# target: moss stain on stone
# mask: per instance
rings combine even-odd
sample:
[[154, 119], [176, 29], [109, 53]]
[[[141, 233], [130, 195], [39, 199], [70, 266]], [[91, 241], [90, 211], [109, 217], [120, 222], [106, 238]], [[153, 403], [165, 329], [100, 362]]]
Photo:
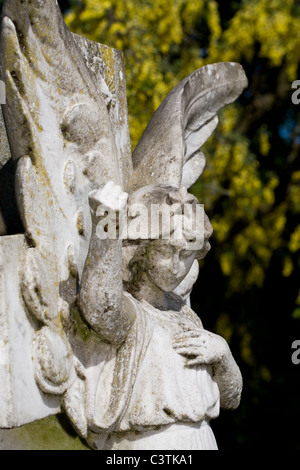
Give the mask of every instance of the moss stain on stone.
[[0, 442], [1, 450], [85, 450], [90, 450], [82, 440], [78, 437], [70, 424], [63, 414], [56, 416], [51, 416], [46, 418], [24, 426], [10, 430], [0, 430]]

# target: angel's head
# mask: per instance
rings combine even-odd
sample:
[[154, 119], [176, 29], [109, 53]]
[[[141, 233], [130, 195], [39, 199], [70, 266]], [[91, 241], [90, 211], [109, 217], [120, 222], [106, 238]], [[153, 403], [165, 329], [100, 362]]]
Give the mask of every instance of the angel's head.
[[134, 290], [138, 285], [140, 280], [146, 276], [148, 280], [165, 292], [173, 292], [188, 274], [193, 264], [196, 259], [204, 258], [210, 249], [208, 240], [212, 233], [212, 227], [203, 209], [194, 196], [188, 193], [186, 189], [182, 187], [179, 189], [163, 185], [151, 185], [138, 190], [132, 194], [128, 201], [128, 237], [124, 242], [123, 255], [124, 265], [123, 269], [125, 282]]

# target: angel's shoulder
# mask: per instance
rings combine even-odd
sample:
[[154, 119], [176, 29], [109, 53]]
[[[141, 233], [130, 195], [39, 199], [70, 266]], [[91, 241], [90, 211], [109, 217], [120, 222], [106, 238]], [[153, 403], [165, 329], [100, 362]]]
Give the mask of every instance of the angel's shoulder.
[[197, 314], [177, 295], [173, 293], [169, 293], [168, 296], [169, 302], [172, 308], [172, 310], [180, 312], [182, 316], [190, 322], [194, 324], [199, 328], [203, 329], [203, 325], [201, 320]]
[[186, 319], [193, 323], [199, 328], [203, 329], [203, 325], [201, 320], [200, 318], [189, 306], [185, 305], [184, 305], [182, 309], [182, 312]]

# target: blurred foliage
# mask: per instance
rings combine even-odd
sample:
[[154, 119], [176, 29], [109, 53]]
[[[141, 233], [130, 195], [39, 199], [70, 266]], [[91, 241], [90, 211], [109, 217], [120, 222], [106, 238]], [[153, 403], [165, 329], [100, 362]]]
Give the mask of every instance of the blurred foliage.
[[65, 13], [66, 23], [73, 32], [124, 51], [126, 68], [130, 125], [133, 148], [137, 143], [154, 112], [166, 95], [180, 80], [201, 66], [219, 61], [236, 61], [243, 65], [249, 80], [249, 87], [237, 102], [225, 108], [220, 114], [220, 124], [203, 149], [207, 157], [207, 168], [192, 190], [205, 206], [214, 228], [211, 253], [201, 264], [200, 276], [193, 293], [192, 302], [207, 328], [214, 330], [226, 337], [241, 367], [245, 382], [243, 399], [240, 409], [216, 421], [215, 428], [220, 447], [228, 448], [265, 446], [267, 442], [284, 446], [285, 439], [289, 448], [300, 448], [297, 436], [293, 434], [289, 423], [300, 417], [295, 366], [291, 365], [291, 342], [299, 337], [300, 297], [300, 106], [292, 104], [292, 82], [300, 77], [300, 0], [231, 0], [227, 2], [211, 0], [73, 0], [59, 3]]

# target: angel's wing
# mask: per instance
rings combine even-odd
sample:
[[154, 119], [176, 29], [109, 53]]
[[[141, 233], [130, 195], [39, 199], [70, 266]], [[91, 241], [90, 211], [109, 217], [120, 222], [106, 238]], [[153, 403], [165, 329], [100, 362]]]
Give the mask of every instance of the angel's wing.
[[219, 63], [211, 65], [204, 66], [187, 77], [173, 89], [158, 108], [145, 131], [134, 152], [133, 157], [134, 172], [133, 179], [133, 191], [148, 184], [167, 184], [177, 187], [183, 185], [188, 188], [200, 177], [205, 165], [205, 158], [200, 149], [215, 129], [218, 123], [217, 113], [224, 106], [236, 100], [247, 85], [247, 79], [241, 65], [234, 63]]

